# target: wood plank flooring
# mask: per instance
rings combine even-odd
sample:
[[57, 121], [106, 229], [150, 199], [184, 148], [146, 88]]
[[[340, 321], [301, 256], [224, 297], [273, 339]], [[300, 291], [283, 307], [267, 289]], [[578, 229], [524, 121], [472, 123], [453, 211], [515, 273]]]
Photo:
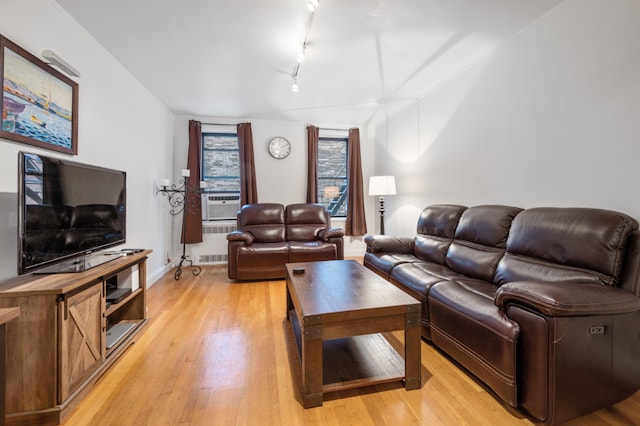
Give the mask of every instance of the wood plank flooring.
[[[534, 425], [521, 415], [506, 408], [459, 368], [430, 345], [422, 341], [423, 389], [408, 391], [394, 383], [333, 393], [326, 395], [323, 406], [305, 410], [301, 404], [300, 364], [285, 312], [285, 281], [235, 283], [226, 278], [226, 266], [205, 266], [199, 276], [193, 276], [187, 268], [178, 282], [173, 279], [173, 273], [168, 274], [148, 290], [149, 320], [141, 337], [101, 379], [64, 424], [68, 426], [77, 425], [154, 425], [407, 425]], [[609, 410], [601, 410], [571, 422], [566, 425], [640, 425], [640, 391]], [[390, 334], [391, 341], [401, 342], [402, 333]]]

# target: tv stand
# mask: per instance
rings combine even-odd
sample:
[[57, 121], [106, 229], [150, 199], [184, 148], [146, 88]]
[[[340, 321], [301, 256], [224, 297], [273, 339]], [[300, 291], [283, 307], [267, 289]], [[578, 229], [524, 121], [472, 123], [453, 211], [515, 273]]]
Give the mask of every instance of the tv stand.
[[[59, 425], [67, 418], [95, 383], [119, 358], [138, 337], [146, 321], [146, 261], [151, 249], [123, 256], [111, 256], [111, 261], [80, 272], [45, 275], [25, 275], [0, 284], [0, 308], [19, 306], [21, 315], [6, 325], [7, 348], [6, 359], [6, 423], [14, 425]], [[106, 290], [114, 287], [132, 289], [129, 293], [107, 307]]]

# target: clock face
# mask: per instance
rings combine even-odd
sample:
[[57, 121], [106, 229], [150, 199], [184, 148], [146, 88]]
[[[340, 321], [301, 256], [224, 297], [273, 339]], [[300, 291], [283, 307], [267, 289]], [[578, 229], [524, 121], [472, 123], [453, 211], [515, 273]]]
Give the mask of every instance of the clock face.
[[268, 146], [269, 152], [273, 157], [277, 159], [281, 159], [285, 158], [289, 155], [291, 150], [291, 146], [289, 142], [286, 138], [280, 137], [275, 137], [271, 139]]

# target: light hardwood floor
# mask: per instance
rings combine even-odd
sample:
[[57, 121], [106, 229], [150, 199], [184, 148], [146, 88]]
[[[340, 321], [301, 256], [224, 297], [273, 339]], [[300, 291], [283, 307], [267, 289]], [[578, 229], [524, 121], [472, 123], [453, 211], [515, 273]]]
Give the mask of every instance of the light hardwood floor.
[[[507, 409], [466, 374], [430, 345], [422, 341], [423, 389], [408, 391], [396, 384], [388, 384], [374, 387], [375, 392], [365, 388], [329, 394], [322, 407], [305, 410], [301, 404], [300, 363], [285, 314], [285, 281], [235, 283], [226, 278], [226, 266], [206, 266], [197, 278], [187, 269], [177, 282], [169, 273], [148, 290], [148, 322], [142, 336], [100, 380], [67, 421], [65, 425], [302, 425], [534, 425], [519, 414]], [[566, 425], [640, 425], [640, 391], [609, 410], [601, 410], [571, 422]], [[401, 339], [401, 333], [391, 335], [391, 339]]]

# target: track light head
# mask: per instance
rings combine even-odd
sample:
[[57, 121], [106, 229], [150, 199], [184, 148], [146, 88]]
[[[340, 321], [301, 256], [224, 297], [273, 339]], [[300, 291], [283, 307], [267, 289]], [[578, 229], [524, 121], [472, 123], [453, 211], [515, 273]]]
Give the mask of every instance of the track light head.
[[319, 0], [309, 0], [307, 4], [310, 11], [313, 12], [315, 11], [319, 4]]

